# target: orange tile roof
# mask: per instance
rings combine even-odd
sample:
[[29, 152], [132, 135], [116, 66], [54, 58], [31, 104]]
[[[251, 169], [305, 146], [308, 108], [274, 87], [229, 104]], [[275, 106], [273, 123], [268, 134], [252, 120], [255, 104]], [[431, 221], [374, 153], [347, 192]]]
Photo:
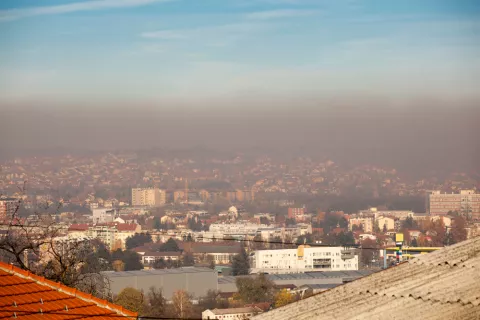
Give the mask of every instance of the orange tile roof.
[[73, 319], [106, 320], [128, 318], [133, 319], [137, 319], [137, 313], [132, 312], [110, 302], [103, 300], [56, 282], [51, 281], [6, 263], [0, 262], [0, 319], [7, 318], [38, 319], [41, 314], [41, 319], [56, 320]]

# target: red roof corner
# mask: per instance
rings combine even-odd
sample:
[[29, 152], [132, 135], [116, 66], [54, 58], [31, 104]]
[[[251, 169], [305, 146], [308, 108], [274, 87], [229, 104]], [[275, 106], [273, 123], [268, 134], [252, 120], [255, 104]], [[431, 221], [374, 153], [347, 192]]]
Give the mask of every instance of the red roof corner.
[[40, 314], [47, 319], [85, 319], [96, 320], [116, 318], [127, 318], [136, 319], [138, 315], [134, 312], [127, 310], [122, 307], [69, 287], [62, 284], [51, 281], [6, 263], [0, 262], [0, 318], [7, 318], [36, 319]]

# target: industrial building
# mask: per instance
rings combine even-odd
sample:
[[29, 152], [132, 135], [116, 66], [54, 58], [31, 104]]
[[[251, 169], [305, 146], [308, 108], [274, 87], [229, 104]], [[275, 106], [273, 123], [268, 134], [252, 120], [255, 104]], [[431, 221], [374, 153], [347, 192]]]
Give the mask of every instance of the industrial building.
[[251, 257], [251, 273], [297, 273], [311, 271], [331, 271], [358, 270], [358, 256], [354, 254], [353, 250], [340, 247], [311, 247], [307, 245], [294, 249], [264, 250], [258, 250], [253, 253]]
[[195, 298], [198, 298], [206, 295], [208, 290], [218, 290], [217, 271], [208, 268], [190, 267], [181, 267], [183, 268], [151, 270], [125, 271], [118, 272], [108, 271], [101, 273], [110, 279], [110, 288], [113, 295], [117, 294], [125, 288], [130, 287], [147, 292], [152, 287], [161, 288], [164, 296], [168, 301], [172, 297], [175, 291], [180, 290], [184, 290], [190, 294]]
[[[326, 271], [310, 272], [291, 274], [268, 274], [265, 276], [277, 286], [292, 285], [299, 287], [307, 285], [314, 285], [334, 287], [358, 279], [376, 272], [375, 270], [359, 270], [357, 271]], [[236, 283], [236, 277], [253, 277], [254, 275], [248, 276], [224, 276], [218, 278], [218, 289], [222, 292], [237, 292]]]

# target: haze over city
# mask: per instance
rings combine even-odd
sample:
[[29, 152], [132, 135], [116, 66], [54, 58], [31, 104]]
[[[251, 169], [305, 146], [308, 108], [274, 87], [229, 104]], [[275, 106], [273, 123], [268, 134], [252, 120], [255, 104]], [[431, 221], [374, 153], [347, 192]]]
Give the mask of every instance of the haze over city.
[[0, 315], [11, 318], [54, 317], [58, 319], [112, 317], [135, 319], [387, 319], [479, 319], [480, 263], [480, 1], [467, 0], [1, 0], [0, 5], [0, 291]]

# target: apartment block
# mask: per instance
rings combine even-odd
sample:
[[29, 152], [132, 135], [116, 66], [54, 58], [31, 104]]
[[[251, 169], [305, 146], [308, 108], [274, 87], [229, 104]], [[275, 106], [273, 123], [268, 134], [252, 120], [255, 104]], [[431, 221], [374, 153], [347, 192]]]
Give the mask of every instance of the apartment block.
[[304, 207], [298, 208], [290, 208], [292, 207], [288, 208], [288, 218], [294, 219], [298, 216], [303, 216], [305, 213], [305, 209]]
[[17, 208], [20, 204], [19, 199], [13, 198], [0, 198], [0, 220], [3, 220], [8, 218], [12, 216], [16, 212]]
[[456, 193], [449, 194], [438, 191], [434, 191], [429, 194], [429, 212], [431, 216], [442, 215], [446, 215], [450, 212], [457, 212], [461, 214], [470, 216], [474, 219], [480, 219], [480, 195], [473, 190], [461, 190], [460, 193], [454, 194]]
[[300, 273], [314, 271], [333, 271], [358, 270], [358, 256], [354, 254], [353, 250], [340, 247], [322, 247], [300, 246], [296, 249], [262, 250], [255, 251], [251, 258], [251, 265], [252, 273]]
[[132, 206], [147, 206], [151, 207], [164, 205], [166, 202], [166, 194], [165, 190], [160, 189], [156, 188], [132, 188]]

